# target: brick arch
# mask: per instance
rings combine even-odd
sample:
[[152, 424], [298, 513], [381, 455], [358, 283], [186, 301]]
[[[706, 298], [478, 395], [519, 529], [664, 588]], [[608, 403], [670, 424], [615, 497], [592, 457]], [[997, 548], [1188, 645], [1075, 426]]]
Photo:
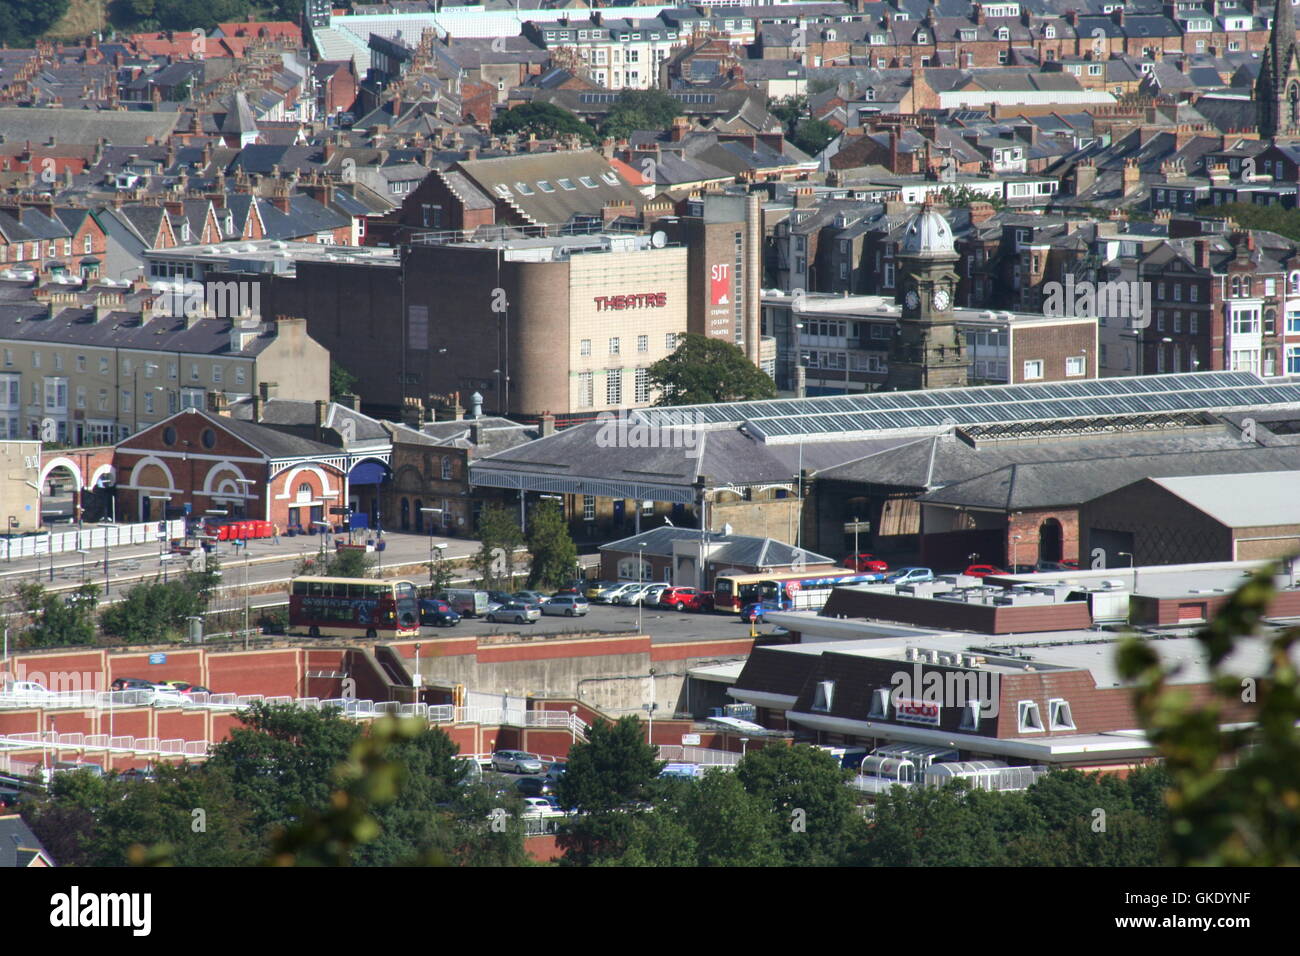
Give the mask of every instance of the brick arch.
[[76, 480], [78, 490], [86, 486], [81, 468], [72, 459], [65, 457], [56, 457], [45, 463], [41, 469], [38, 482], [42, 487], [51, 473], [59, 467], [67, 468]]
[[[171, 472], [166, 463], [162, 460], [154, 456], [148, 456], [143, 458], [134, 465], [131, 472], [130, 483], [131, 487], [138, 490], [161, 490], [171, 492], [179, 492]], [[142, 478], [150, 474], [149, 469], [158, 469], [166, 479], [166, 484], [150, 485], [143, 484]]]
[[[299, 478], [304, 472], [309, 473], [315, 477], [320, 486], [321, 497], [337, 496], [341, 490], [341, 485], [331, 487], [329, 483], [329, 473], [322, 467], [315, 465], [299, 465], [275, 480], [281, 484], [281, 492], [275, 496], [276, 500], [288, 501], [292, 504], [296, 499], [296, 487], [300, 482]], [[341, 483], [341, 477], [336, 476], [335, 480]]]

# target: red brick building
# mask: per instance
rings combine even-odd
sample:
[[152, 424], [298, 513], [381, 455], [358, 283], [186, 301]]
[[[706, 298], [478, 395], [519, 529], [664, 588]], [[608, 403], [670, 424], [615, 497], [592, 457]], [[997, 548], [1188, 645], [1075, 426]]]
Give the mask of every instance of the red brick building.
[[329, 509], [348, 506], [350, 498], [350, 476], [375, 468], [386, 473], [388, 450], [365, 453], [350, 451], [343, 440], [349, 429], [332, 418], [334, 406], [320, 402], [320, 422], [310, 438], [299, 428], [281, 428], [190, 408], [136, 434], [118, 445], [113, 458], [117, 474], [117, 508], [120, 519], [150, 520], [161, 516], [164, 505], [168, 513], [201, 515], [208, 510], [225, 510], [228, 515], [273, 521], [282, 528], [309, 529], [314, 521], [331, 520]]

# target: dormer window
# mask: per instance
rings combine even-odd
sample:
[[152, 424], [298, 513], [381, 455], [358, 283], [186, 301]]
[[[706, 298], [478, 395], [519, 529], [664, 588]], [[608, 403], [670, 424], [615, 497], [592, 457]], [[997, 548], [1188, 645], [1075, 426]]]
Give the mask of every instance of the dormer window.
[[919, 44], [925, 44], [929, 43], [928, 34], [923, 31], [917, 33], [916, 42]]
[[959, 726], [959, 730], [978, 731], [980, 724], [981, 701], [976, 700], [966, 702], [963, 708], [961, 720]]
[[1000, 41], [1008, 41], [1010, 38], [1010, 33], [1009, 29], [1005, 27], [1002, 27], [997, 30], [997, 39]]
[[890, 692], [889, 688], [880, 688], [873, 691], [871, 705], [868, 716], [871, 718], [887, 719], [889, 715], [890, 697]]
[[1018, 732], [1023, 733], [1041, 732], [1044, 730], [1038, 703], [1033, 701], [1018, 701]]
[[1056, 36], [1056, 30], [1054, 26], [1049, 25], [1044, 28], [1044, 39], [1054, 39]]
[[1072, 718], [1070, 704], [1065, 699], [1051, 699], [1049, 703], [1049, 709], [1050, 729], [1054, 731], [1061, 730], [1077, 730], [1076, 726]]
[[828, 712], [832, 709], [834, 699], [835, 681], [821, 681], [816, 686], [812, 710]]

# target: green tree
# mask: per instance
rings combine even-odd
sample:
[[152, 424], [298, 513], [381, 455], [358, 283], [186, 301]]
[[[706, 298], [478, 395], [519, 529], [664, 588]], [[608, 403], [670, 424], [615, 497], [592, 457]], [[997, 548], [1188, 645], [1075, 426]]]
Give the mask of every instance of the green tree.
[[669, 126], [683, 110], [679, 101], [660, 90], [625, 90], [608, 114], [602, 128], [603, 135], [617, 138], [625, 138], [637, 130], [660, 130]]
[[811, 156], [817, 156], [838, 134], [834, 127], [822, 120], [807, 118], [799, 122], [792, 141], [796, 147]]
[[96, 620], [95, 615], [100, 590], [96, 584], [83, 584], [68, 596], [47, 592], [41, 584], [29, 582], [18, 586], [15, 592], [16, 602], [29, 622], [21, 640], [23, 645], [35, 647], [48, 647], [93, 644], [96, 637]]
[[761, 798], [750, 794], [739, 777], [730, 771], [713, 770], [687, 789], [682, 813], [697, 850], [696, 866], [781, 866], [782, 858], [777, 828], [779, 820]]
[[788, 136], [792, 136], [800, 118], [806, 114], [807, 108], [807, 96], [798, 95], [768, 100], [768, 110], [771, 114], [782, 122], [785, 134]]
[[1300, 240], [1300, 209], [1286, 208], [1280, 205], [1265, 205], [1249, 203], [1233, 203], [1217, 205], [1207, 202], [1198, 205], [1198, 213], [1204, 219], [1230, 219], [1240, 227], [1245, 229], [1269, 231], [1292, 240]]
[[478, 523], [478, 539], [481, 547], [471, 560], [472, 567], [479, 572], [480, 578], [487, 586], [502, 589], [513, 587], [516, 566], [515, 551], [523, 542], [523, 537], [512, 509], [497, 504], [489, 503], [481, 511]]
[[542, 501], [531, 513], [527, 539], [528, 548], [532, 556], [532, 560], [528, 583], [529, 588], [554, 587], [572, 577], [577, 561], [577, 548], [573, 541], [561, 506], [556, 501]]
[[963, 184], [959, 186], [947, 186], [940, 190], [937, 195], [939, 201], [953, 208], [969, 207], [973, 202], [980, 202], [987, 203], [997, 210], [1005, 209], [1006, 203], [1001, 197], [988, 195]]
[[69, 0], [0, 0], [0, 39], [9, 47], [29, 47], [61, 19], [68, 9]]
[[[1121, 647], [1118, 659], [1121, 676], [1135, 682], [1135, 704], [1142, 726], [1165, 759], [1173, 783], [1168, 795], [1171, 861], [1176, 865], [1232, 865], [1283, 866], [1300, 864], [1300, 733], [1300, 683], [1293, 657], [1300, 628], [1288, 627], [1264, 632], [1263, 624], [1276, 593], [1276, 577], [1283, 568], [1273, 561], [1252, 574], [1197, 637], [1207, 661], [1212, 694], [1193, 696], [1185, 686], [1173, 683], [1174, 672], [1161, 661], [1151, 643], [1133, 637]], [[1254, 635], [1263, 645], [1259, 659], [1268, 662], [1265, 674], [1234, 674], [1228, 662], [1242, 637]]]
[[588, 741], [577, 743], [571, 748], [566, 770], [557, 784], [557, 796], [562, 806], [585, 813], [595, 813], [613, 810], [648, 798], [651, 786], [665, 764], [656, 758], [657, 748], [647, 743], [645, 727], [637, 717], [627, 714], [614, 723], [599, 720], [590, 728]]
[[525, 136], [531, 134], [543, 139], [551, 139], [570, 134], [577, 135], [585, 142], [591, 144], [598, 142], [596, 131], [588, 124], [569, 111], [548, 103], [526, 103], [503, 112], [494, 119], [491, 125], [492, 132], [498, 135], [517, 134]]
[[755, 366], [737, 346], [723, 340], [687, 332], [673, 354], [651, 365], [649, 369], [649, 384], [661, 392], [655, 405], [664, 406], [703, 404], [773, 398], [776, 394], [775, 384], [770, 376]]
[[842, 864], [865, 839], [865, 823], [856, 809], [852, 791], [844, 783], [850, 775], [828, 752], [806, 745], [791, 746], [769, 746], [749, 752], [737, 767], [736, 775], [749, 793], [761, 801], [771, 816], [781, 822], [779, 843], [786, 865], [828, 866]]
[[100, 620], [102, 631], [127, 643], [158, 643], [177, 640], [183, 636], [189, 618], [203, 614], [206, 604], [203, 595], [193, 582], [184, 579], [166, 582], [157, 579], [134, 585], [120, 601], [105, 608]]
[[337, 710], [311, 711], [285, 705], [268, 705], [258, 702], [237, 714], [242, 726], [231, 731], [230, 737], [214, 746], [207, 764], [229, 774], [237, 801], [250, 812], [250, 823], [255, 833], [264, 836], [277, 827], [290, 826], [307, 809], [321, 809], [326, 805], [333, 786], [333, 769], [343, 762], [363, 732], [358, 724], [341, 716]]
[[154, 13], [162, 29], [187, 31], [196, 28], [210, 30], [219, 23], [246, 20], [251, 8], [249, 0], [155, 0]]
[[358, 378], [344, 366], [332, 358], [330, 364], [330, 396], [332, 401], [339, 401], [342, 396], [354, 394]]

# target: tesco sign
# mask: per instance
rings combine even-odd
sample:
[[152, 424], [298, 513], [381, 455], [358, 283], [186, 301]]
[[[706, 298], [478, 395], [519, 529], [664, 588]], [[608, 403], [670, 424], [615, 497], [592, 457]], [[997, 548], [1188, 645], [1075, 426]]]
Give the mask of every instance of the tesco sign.
[[940, 721], [940, 704], [933, 702], [904, 698], [899, 698], [895, 703], [895, 719], [904, 722], [937, 726]]

